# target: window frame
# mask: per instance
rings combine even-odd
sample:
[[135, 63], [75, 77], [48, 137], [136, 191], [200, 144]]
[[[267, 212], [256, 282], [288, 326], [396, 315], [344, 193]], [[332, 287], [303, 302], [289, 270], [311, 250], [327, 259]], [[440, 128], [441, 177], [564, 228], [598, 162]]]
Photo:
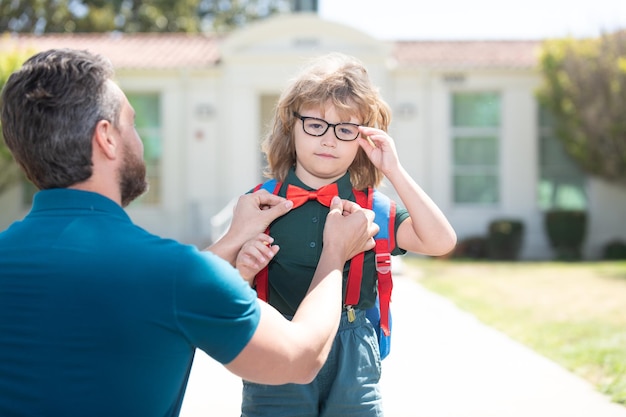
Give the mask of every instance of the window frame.
[[[451, 201], [458, 206], [480, 206], [491, 207], [500, 204], [502, 196], [501, 189], [502, 115], [503, 94], [499, 91], [490, 89], [482, 90], [456, 90], [450, 92], [450, 109], [449, 114], [451, 173]], [[498, 100], [495, 117], [495, 124], [481, 123], [461, 125], [457, 125], [457, 117], [455, 113], [457, 108], [456, 101], [460, 95], [488, 95]], [[470, 139], [485, 140], [493, 139], [495, 148], [491, 150], [493, 163], [461, 165], [457, 159], [457, 153], [460, 140]], [[485, 185], [491, 181], [492, 185], [486, 187], [486, 193], [487, 199], [463, 199], [463, 190], [459, 180], [464, 178], [469, 180], [471, 176], [480, 177]], [[466, 194], [472, 191], [466, 190]]]

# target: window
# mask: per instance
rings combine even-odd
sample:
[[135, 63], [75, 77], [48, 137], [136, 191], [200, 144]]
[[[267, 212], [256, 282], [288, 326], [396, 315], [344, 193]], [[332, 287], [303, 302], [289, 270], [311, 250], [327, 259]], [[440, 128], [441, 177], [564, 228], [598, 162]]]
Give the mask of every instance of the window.
[[144, 147], [144, 159], [146, 163], [147, 178], [150, 184], [148, 192], [136, 200], [133, 204], [148, 205], [153, 205], [161, 203], [162, 193], [162, 147], [163, 143], [162, 139], [160, 109], [160, 98], [158, 94], [154, 93], [127, 93], [127, 98], [134, 109], [136, 114], [135, 122], [137, 131], [142, 140]]
[[568, 156], [561, 143], [554, 133], [554, 123], [548, 112], [544, 109], [540, 109], [539, 120], [539, 145], [540, 177], [538, 187], [538, 206], [544, 210], [559, 209], [580, 210], [587, 208], [587, 198], [585, 192], [585, 175], [572, 159]]
[[500, 124], [500, 97], [498, 93], [488, 92], [465, 92], [452, 94], [452, 116], [453, 184], [454, 202], [462, 204], [496, 204], [499, 200], [499, 146]]

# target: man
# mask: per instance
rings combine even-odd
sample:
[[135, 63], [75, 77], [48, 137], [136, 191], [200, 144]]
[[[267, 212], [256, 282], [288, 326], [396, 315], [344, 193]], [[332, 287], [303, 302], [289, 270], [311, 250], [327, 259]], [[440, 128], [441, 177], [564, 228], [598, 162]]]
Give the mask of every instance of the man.
[[[106, 59], [86, 52], [63, 49], [43, 52], [32, 57], [10, 77], [2, 93], [1, 121], [6, 144], [30, 180], [40, 189], [26, 218], [0, 233], [0, 415], [59, 416], [178, 416], [196, 346], [245, 379], [269, 384], [306, 383], [314, 377], [326, 359], [339, 322], [342, 272], [345, 261], [357, 253], [374, 247], [373, 213], [335, 197], [326, 223], [323, 254], [309, 293], [291, 322], [284, 319], [279, 313], [260, 301], [232, 266], [243, 243], [262, 232], [272, 220], [288, 211], [291, 203], [265, 192], [242, 196], [235, 210], [232, 226], [223, 239], [210, 248], [215, 253], [201, 252], [194, 247], [154, 236], [134, 225], [122, 208], [147, 189], [142, 143], [134, 127], [134, 111], [113, 79], [113, 69]], [[268, 258], [275, 252], [268, 248]]]

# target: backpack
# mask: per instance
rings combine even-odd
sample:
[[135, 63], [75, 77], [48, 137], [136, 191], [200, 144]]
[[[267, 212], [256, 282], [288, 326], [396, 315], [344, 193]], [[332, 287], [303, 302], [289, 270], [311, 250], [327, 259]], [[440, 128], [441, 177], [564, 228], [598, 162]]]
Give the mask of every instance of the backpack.
[[[369, 188], [367, 193], [361, 190], [353, 189], [357, 204], [365, 208], [371, 209], [375, 214], [374, 222], [379, 226], [379, 231], [375, 236], [375, 260], [378, 279], [378, 292], [375, 304], [376, 305], [366, 310], [366, 316], [375, 329], [378, 339], [381, 359], [387, 357], [390, 351], [391, 341], [392, 315], [389, 307], [393, 285], [391, 271], [391, 252], [395, 246], [394, 233], [396, 209], [395, 202], [376, 190]], [[352, 258], [348, 278], [346, 293], [345, 305], [350, 306], [355, 305], [359, 302], [363, 265], [364, 253], [361, 253]], [[268, 267], [266, 266], [256, 276], [256, 287], [258, 297], [264, 301], [268, 301]], [[282, 184], [273, 178], [256, 186], [253, 191], [264, 189], [273, 194], [277, 194]], [[265, 232], [269, 234], [269, 229]]]

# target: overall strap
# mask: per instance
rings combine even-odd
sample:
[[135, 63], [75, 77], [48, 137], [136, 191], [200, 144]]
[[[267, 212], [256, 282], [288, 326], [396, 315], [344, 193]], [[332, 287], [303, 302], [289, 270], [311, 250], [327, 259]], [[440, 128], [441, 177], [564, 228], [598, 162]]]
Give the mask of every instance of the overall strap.
[[[255, 278], [255, 284], [258, 298], [266, 302], [268, 301], [269, 282], [268, 281], [268, 266], [265, 266], [262, 270], [258, 272]], [[282, 184], [275, 179], [269, 179], [269, 180], [257, 185], [254, 189], [254, 191], [258, 191], [260, 189], [264, 189], [269, 192], [273, 194], [278, 194], [278, 193]], [[265, 232], [265, 233], [269, 235], [269, 225]]]

